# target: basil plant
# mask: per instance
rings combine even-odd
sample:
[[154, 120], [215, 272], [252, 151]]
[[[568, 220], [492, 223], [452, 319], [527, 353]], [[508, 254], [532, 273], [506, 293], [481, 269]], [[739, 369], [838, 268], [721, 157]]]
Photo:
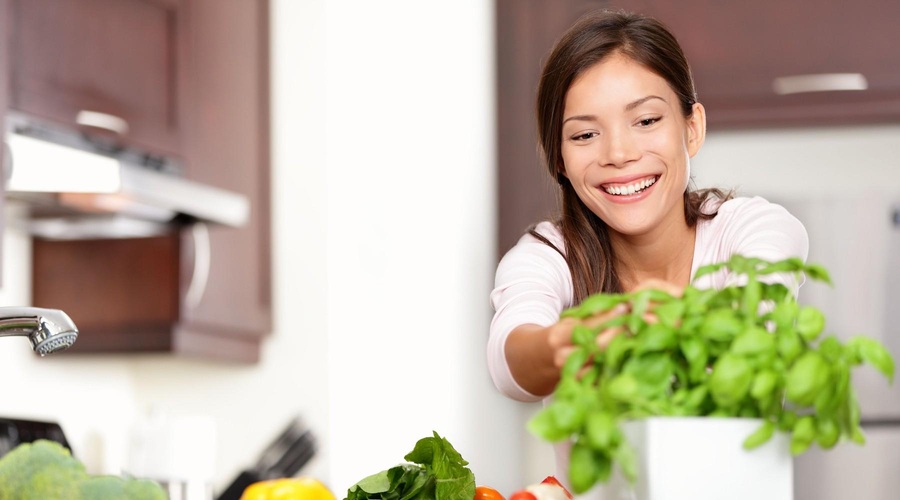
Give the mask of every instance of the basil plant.
[[[789, 433], [791, 453], [801, 454], [814, 444], [829, 450], [843, 438], [862, 445], [865, 439], [860, 427], [860, 410], [851, 382], [851, 369], [868, 363], [892, 382], [895, 364], [889, 352], [877, 341], [860, 335], [843, 342], [831, 335], [824, 335], [825, 317], [818, 308], [800, 305], [785, 285], [766, 282], [765, 276], [774, 273], [788, 273], [831, 284], [826, 269], [795, 258], [772, 262], [736, 255], [726, 262], [702, 267], [693, 279], [725, 269], [742, 276], [744, 284], [717, 290], [688, 286], [679, 298], [655, 289], [621, 294], [596, 294], [562, 313], [562, 317], [587, 318], [626, 303], [628, 312], [594, 328], [578, 325], [572, 332], [576, 348], [563, 369], [551, 402], [527, 423], [531, 432], [546, 441], [573, 441], [568, 474], [574, 492], [581, 493], [609, 479], [614, 463], [631, 482], [636, 478], [636, 459], [619, 426], [623, 421], [653, 416], [747, 417], [760, 419], [762, 423], [743, 443], [748, 450], [767, 442], [778, 431]], [[597, 346], [596, 336], [610, 327], [623, 329], [603, 350]]]

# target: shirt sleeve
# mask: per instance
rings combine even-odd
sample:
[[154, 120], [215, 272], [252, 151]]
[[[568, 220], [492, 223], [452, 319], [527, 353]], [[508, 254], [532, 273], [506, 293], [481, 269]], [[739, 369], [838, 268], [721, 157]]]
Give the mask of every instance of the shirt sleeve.
[[[510, 333], [515, 327], [525, 324], [548, 326], [558, 321], [561, 311], [572, 303], [572, 291], [571, 276], [564, 258], [557, 250], [527, 233], [503, 258], [498, 266], [495, 277], [495, 286], [490, 296], [491, 303], [495, 312], [491, 323], [487, 351], [487, 363], [492, 380], [499, 391], [506, 396], [519, 401], [537, 401], [543, 398], [527, 392], [513, 379], [505, 353], [505, 344]], [[560, 243], [558, 231], [548, 223], [543, 223], [536, 229], [555, 244]]]
[[[806, 261], [809, 249], [808, 233], [802, 223], [783, 207], [759, 197], [731, 199], [721, 205], [717, 218], [722, 217], [717, 223], [723, 229], [727, 255], [739, 254], [748, 257], [753, 257], [772, 262], [797, 257]], [[761, 277], [761, 281], [769, 283], [781, 283], [788, 287], [796, 298], [804, 279], [789, 273], [781, 273]], [[740, 284], [741, 276], [730, 275], [726, 277], [724, 285]]]

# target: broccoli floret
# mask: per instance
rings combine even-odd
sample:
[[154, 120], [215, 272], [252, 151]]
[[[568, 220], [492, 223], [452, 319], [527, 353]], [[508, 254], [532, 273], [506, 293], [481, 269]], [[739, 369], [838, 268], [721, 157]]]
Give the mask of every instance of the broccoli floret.
[[69, 500], [76, 500], [79, 496], [76, 485], [88, 477], [83, 465], [70, 454], [69, 450], [54, 441], [38, 440], [32, 443], [22, 443], [0, 459], [0, 500], [42, 500], [46, 499]]
[[82, 481], [79, 486], [82, 499], [117, 499], [140, 500], [166, 500], [167, 496], [160, 486], [153, 481], [113, 476], [95, 476]]
[[65, 447], [53, 441], [45, 440], [38, 440], [32, 443], [21, 444], [0, 459], [0, 500], [166, 500], [167, 496], [161, 487], [153, 481], [111, 476], [92, 476], [87, 473], [82, 463], [75, 459]]

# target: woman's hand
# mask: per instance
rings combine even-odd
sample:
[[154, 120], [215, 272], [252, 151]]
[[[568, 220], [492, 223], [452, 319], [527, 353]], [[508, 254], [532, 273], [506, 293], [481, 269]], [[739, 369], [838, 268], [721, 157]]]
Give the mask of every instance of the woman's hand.
[[[681, 297], [683, 293], [684, 288], [667, 281], [658, 279], [650, 279], [642, 282], [633, 290], [636, 291], [653, 289], [662, 291], [674, 297]], [[652, 310], [656, 304], [651, 302], [646, 313], [644, 315], [644, 319], [649, 323], [654, 323], [658, 321]]]
[[[547, 341], [552, 352], [554, 365], [560, 371], [575, 348], [572, 339], [572, 334], [575, 327], [580, 324], [593, 329], [617, 317], [629, 312], [629, 306], [623, 303], [617, 305], [611, 310], [581, 320], [574, 318], [564, 318], [555, 324], [550, 326]], [[620, 327], [613, 327], [601, 331], [597, 338], [598, 345], [604, 349], [614, 337], [624, 330]]]
[[[580, 324], [595, 328], [614, 318], [630, 312], [630, 305], [623, 303], [610, 310], [585, 319], [564, 318], [554, 324], [547, 326], [528, 324], [518, 326], [511, 332], [506, 343], [506, 354], [512, 376], [520, 386], [528, 392], [537, 396], [548, 396], [555, 388], [559, 380], [562, 367], [575, 348], [572, 341], [573, 328]], [[635, 290], [657, 289], [675, 296], [681, 296], [682, 287], [660, 280], [648, 280], [641, 283]], [[616, 336], [625, 332], [624, 327], [614, 327], [603, 330], [596, 338], [601, 349], [605, 349]], [[655, 321], [651, 304], [645, 317], [649, 321]]]
[[[626, 303], [620, 303], [610, 310], [590, 317], [583, 320], [572, 318], [565, 318], [549, 328], [548, 343], [554, 354], [554, 366], [561, 370], [569, 356], [575, 349], [572, 340], [572, 333], [575, 326], [581, 324], [593, 329], [617, 317], [631, 312], [630, 305]], [[680, 297], [683, 292], [683, 288], [667, 281], [656, 279], [649, 279], [640, 283], [633, 291], [653, 289], [662, 291], [676, 297]], [[616, 336], [626, 331], [622, 325], [602, 330], [597, 336], [597, 344], [600, 349], [605, 349]], [[655, 323], [657, 319], [652, 310], [655, 303], [651, 303], [643, 318], [649, 323]]]

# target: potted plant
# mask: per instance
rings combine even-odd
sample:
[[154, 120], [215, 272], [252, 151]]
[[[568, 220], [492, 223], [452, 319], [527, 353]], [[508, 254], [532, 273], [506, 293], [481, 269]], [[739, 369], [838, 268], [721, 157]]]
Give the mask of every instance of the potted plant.
[[[562, 313], [564, 317], [586, 318], [627, 302], [629, 312], [592, 329], [581, 325], [573, 330], [574, 353], [569, 357], [551, 401], [528, 422], [530, 431], [546, 441], [572, 440], [567, 475], [575, 494], [585, 493], [597, 484], [623, 483], [642, 499], [683, 498], [792, 498], [791, 455], [801, 454], [814, 444], [828, 450], [844, 438], [863, 445], [859, 408], [851, 382], [851, 368], [867, 362], [892, 381], [895, 362], [880, 342], [859, 335], [843, 343], [833, 336], [824, 336], [825, 317], [818, 308], [800, 305], [785, 285], [766, 282], [766, 274], [789, 273], [831, 283], [825, 268], [795, 259], [772, 262], [736, 255], [727, 262], [700, 268], [694, 278], [725, 269], [743, 277], [742, 284], [717, 290], [688, 286], [679, 298], [655, 289], [622, 294], [596, 294]], [[597, 346], [596, 336], [608, 327], [624, 329], [603, 350]], [[759, 483], [765, 487], [741, 497], [735, 486]]]

